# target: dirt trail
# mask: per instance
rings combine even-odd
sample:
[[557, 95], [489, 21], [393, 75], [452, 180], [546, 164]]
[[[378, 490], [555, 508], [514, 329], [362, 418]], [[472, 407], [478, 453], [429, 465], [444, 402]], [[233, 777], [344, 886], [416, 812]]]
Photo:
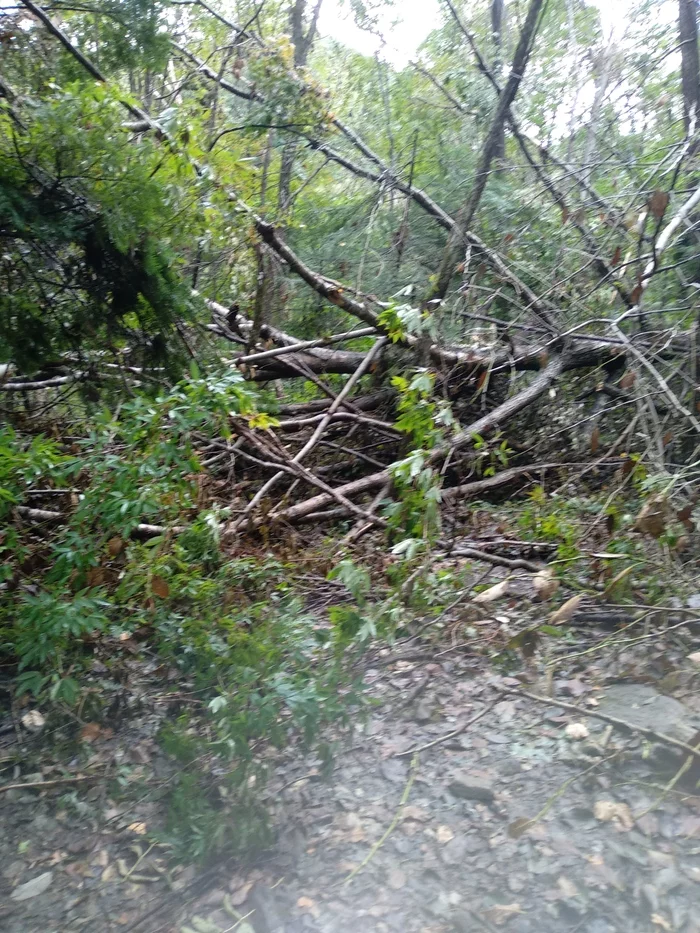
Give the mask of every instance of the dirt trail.
[[[566, 931], [589, 933], [700, 933], [700, 795], [692, 795], [687, 774], [672, 788], [669, 784], [684, 759], [635, 735], [626, 735], [595, 720], [499, 692], [519, 684], [453, 653], [433, 649], [433, 659], [378, 664], [366, 674], [373, 694], [384, 702], [338, 755], [331, 781], [323, 781], [315, 764], [292, 757], [277, 772], [268, 791], [276, 802], [277, 842], [271, 857], [243, 874], [225, 865], [199, 876], [190, 868], [180, 875], [169, 895], [156, 851], [139, 844], [140, 827], [158, 816], [152, 803], [133, 804], [133, 812], [111, 813], [102, 790], [74, 785], [37, 797], [35, 790], [0, 793], [3, 904], [0, 927], [8, 933], [65, 933], [82, 930], [271, 933], [341, 933], [448, 933], [455, 930]], [[700, 699], [689, 689], [683, 703], [664, 697], [650, 685], [592, 683], [576, 676], [553, 684], [562, 699], [658, 728], [695, 729]], [[481, 713], [481, 717], [461, 733], [445, 738]]]

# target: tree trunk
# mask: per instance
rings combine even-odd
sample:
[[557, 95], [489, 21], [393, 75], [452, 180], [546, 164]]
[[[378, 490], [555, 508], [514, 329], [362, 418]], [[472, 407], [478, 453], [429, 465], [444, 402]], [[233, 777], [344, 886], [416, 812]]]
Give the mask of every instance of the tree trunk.
[[[317, 0], [312, 12], [309, 27], [305, 29], [304, 17], [307, 6], [307, 0], [295, 0], [290, 12], [290, 23], [294, 53], [294, 63], [296, 68], [300, 68], [306, 65], [309, 53], [317, 32], [318, 19], [323, 0]], [[283, 214], [288, 210], [291, 202], [291, 187], [294, 163], [298, 147], [298, 140], [292, 139], [285, 144], [282, 154], [279, 177], [278, 204], [279, 211]]]
[[697, 128], [698, 109], [700, 98], [700, 64], [698, 50], [697, 0], [679, 0], [679, 35], [681, 47], [682, 61], [681, 70], [685, 128], [687, 132]]
[[[504, 0], [491, 0], [491, 18], [493, 49], [492, 70], [497, 81], [501, 84], [502, 60], [502, 41], [504, 6]], [[505, 122], [500, 127], [495, 146], [494, 159], [497, 163], [501, 163], [500, 168], [505, 159]]]

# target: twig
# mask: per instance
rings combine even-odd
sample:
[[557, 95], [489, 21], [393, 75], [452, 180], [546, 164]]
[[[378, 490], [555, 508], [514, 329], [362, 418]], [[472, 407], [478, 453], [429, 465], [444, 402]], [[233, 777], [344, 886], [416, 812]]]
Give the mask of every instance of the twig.
[[403, 810], [408, 800], [417, 773], [418, 763], [418, 757], [416, 753], [412, 759], [409, 777], [396, 812], [390, 824], [380, 839], [372, 847], [370, 851], [363, 861], [346, 877], [342, 883], [345, 888], [354, 878], [358, 874], [368, 865], [399, 823]]
[[514, 834], [517, 837], [528, 831], [538, 823], [549, 811], [558, 798], [559, 799], [573, 783], [598, 768], [607, 761], [617, 757], [618, 752], [594, 763], [587, 768], [575, 775], [567, 779], [548, 799], [540, 811], [531, 819], [518, 822], [517, 829]]
[[105, 774], [82, 776], [42, 781], [18, 783], [0, 786], [0, 793], [8, 792], [12, 790], [35, 789], [39, 788], [43, 789], [62, 785], [101, 780], [108, 776]]
[[[632, 815], [635, 822], [653, 811], [662, 803], [684, 775], [691, 767], [693, 763], [693, 756], [689, 755], [685, 760], [672, 779], [664, 788], [659, 797], [648, 807], [638, 815]], [[700, 752], [700, 742], [695, 748]]]
[[445, 555], [449, 557], [465, 557], [504, 567], [511, 569], [521, 569], [536, 573], [542, 569], [542, 565], [520, 558], [507, 558], [499, 555], [491, 554], [475, 548], [460, 548], [450, 551]]
[[546, 697], [523, 690], [517, 690], [505, 687], [501, 687], [502, 692], [509, 695], [523, 697], [545, 705], [574, 712], [580, 716], [585, 716], [597, 719], [632, 733], [637, 733], [662, 744], [681, 749], [692, 756], [700, 758], [700, 743], [696, 748], [687, 743], [645, 727], [636, 725], [622, 719], [589, 709], [584, 709], [576, 705], [560, 700]]
[[395, 753], [392, 757], [400, 758], [418, 754], [437, 745], [449, 740], [463, 733], [472, 725], [482, 718], [491, 711], [500, 698], [500, 693], [493, 701], [493, 702], [485, 707], [478, 713], [469, 720], [450, 732], [426, 744], [401, 752]]

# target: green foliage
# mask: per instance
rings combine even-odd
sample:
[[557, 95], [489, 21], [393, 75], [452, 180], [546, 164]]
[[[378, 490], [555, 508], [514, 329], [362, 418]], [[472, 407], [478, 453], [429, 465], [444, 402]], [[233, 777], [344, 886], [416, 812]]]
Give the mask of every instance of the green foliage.
[[524, 533], [529, 534], [537, 539], [557, 544], [557, 560], [564, 563], [574, 560], [579, 556], [579, 548], [578, 544], [580, 511], [576, 503], [564, 501], [560, 498], [549, 497], [542, 486], [536, 486], [529, 494], [529, 504], [521, 510], [517, 520], [518, 526]]
[[40, 480], [50, 477], [57, 484], [67, 477], [72, 459], [61, 452], [60, 446], [56, 441], [41, 435], [28, 439], [21, 438], [10, 425], [0, 425], [0, 518], [6, 517], [13, 505], [20, 504], [24, 501], [23, 494]]
[[[58, 443], [39, 436], [27, 441], [10, 428], [2, 429], [0, 440], [0, 506], [6, 512], [40, 481], [49, 486], [71, 480], [82, 489], [67, 523], [53, 534], [39, 591], [5, 592], [0, 599], [0, 618], [3, 629], [4, 653], [18, 657], [20, 669], [27, 671], [22, 683], [37, 693], [46, 688], [52, 674], [61, 674], [67, 666], [80, 663], [82, 639], [92, 632], [102, 632], [146, 587], [158, 564], [160, 541], [145, 550], [131, 544], [139, 562], [127, 567], [121, 580], [111, 593], [96, 591], [108, 540], [127, 542], [140, 523], [175, 524], [188, 514], [192, 516], [182, 540], [173, 546], [173, 566], [167, 571], [177, 578], [193, 559], [203, 568], [216, 568], [220, 561], [218, 538], [220, 515], [197, 507], [199, 461], [193, 446], [193, 434], [227, 437], [230, 412], [256, 414], [256, 396], [236, 370], [214, 377], [194, 376], [154, 400], [141, 396], [122, 406], [118, 418], [104, 410], [95, 420], [90, 435], [79, 442], [80, 453], [69, 456]], [[0, 543], [7, 554], [12, 539]]]
[[392, 464], [391, 471], [399, 497], [385, 508], [385, 515], [388, 519], [391, 538], [400, 538], [393, 550], [394, 555], [411, 560], [439, 531], [439, 514], [441, 477], [428, 463], [429, 452], [445, 438], [446, 432], [453, 428], [455, 423], [449, 403], [434, 401], [434, 375], [426, 370], [418, 370], [411, 379], [401, 376], [394, 376], [391, 383], [399, 392], [397, 406], [399, 416], [395, 426], [409, 437], [414, 448], [405, 458]]
[[63, 354], [93, 347], [119, 354], [128, 346], [132, 362], [137, 362], [136, 350], [151, 363], [163, 363], [177, 335], [175, 324], [193, 314], [188, 290], [179, 274], [182, 264], [175, 251], [184, 241], [180, 213], [189, 210], [189, 238], [194, 234], [191, 195], [182, 175], [192, 171], [174, 154], [160, 149], [156, 140], [147, 138], [136, 148], [121, 129], [125, 114], [119, 101], [103, 86], [74, 84], [62, 88], [55, 86], [28, 113], [19, 132], [11, 115], [0, 111], [0, 239], [4, 250], [0, 296], [0, 361], [12, 361], [27, 372]]

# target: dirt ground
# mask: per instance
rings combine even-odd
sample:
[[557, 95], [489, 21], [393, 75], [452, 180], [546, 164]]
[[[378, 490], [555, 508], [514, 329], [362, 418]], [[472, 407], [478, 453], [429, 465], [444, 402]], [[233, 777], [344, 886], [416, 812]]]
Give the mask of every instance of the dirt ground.
[[[700, 729], [700, 671], [687, 657], [697, 650], [691, 633], [654, 636], [606, 654], [605, 668], [592, 648], [606, 635], [593, 629], [561, 652], [553, 679], [534, 669], [515, 677], [454, 644], [417, 644], [413, 651], [382, 650], [374, 655], [366, 672], [368, 689], [378, 702], [370, 719], [344, 735], [330, 780], [321, 777], [321, 763], [288, 751], [277, 764], [267, 792], [275, 813], [276, 842], [269, 852], [246, 870], [228, 861], [205, 869], [171, 869], [165, 852], [150, 836], [162, 817], [157, 797], [147, 791], [170, 780], [173, 768], [153, 739], [168, 710], [153, 686], [162, 673], [155, 667], [142, 673], [149, 690], [136, 688], [113, 725], [82, 735], [89, 756], [70, 761], [70, 746], [37, 767], [39, 751], [47, 746], [46, 730], [36, 736], [7, 714], [0, 727], [0, 928], [7, 933], [225, 933], [341, 933], [449, 933], [455, 931], [622, 933], [700, 933], [700, 767], [681, 748], [654, 738], [651, 732], [682, 740]], [[71, 773], [84, 774], [90, 763], [103, 763], [112, 778], [147, 790], [116, 802], [108, 796], [106, 780], [45, 784]], [[558, 705], [557, 701], [633, 723], [632, 733]], [[528, 691], [557, 698], [548, 705], [518, 694], [524, 684]]]

